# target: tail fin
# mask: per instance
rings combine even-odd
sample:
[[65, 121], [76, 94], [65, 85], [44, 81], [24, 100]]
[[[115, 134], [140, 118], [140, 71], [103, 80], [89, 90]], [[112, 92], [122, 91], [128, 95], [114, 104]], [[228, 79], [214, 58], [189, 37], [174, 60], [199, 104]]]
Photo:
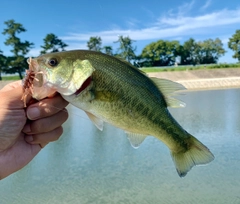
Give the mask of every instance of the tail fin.
[[179, 152], [177, 153], [171, 152], [171, 155], [175, 165], [177, 171], [180, 177], [184, 177], [193, 166], [197, 165], [206, 164], [214, 160], [214, 156], [210, 151], [208, 148], [195, 138], [196, 137], [191, 136], [190, 139], [190, 149], [184, 152]]

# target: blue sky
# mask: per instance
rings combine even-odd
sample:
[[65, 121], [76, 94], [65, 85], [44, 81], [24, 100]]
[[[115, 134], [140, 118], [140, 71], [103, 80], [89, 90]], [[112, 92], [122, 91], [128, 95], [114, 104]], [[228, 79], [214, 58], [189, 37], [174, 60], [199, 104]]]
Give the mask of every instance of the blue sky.
[[[49, 33], [53, 33], [69, 45], [68, 50], [73, 49], [87, 49], [86, 43], [91, 36], [101, 36], [104, 45], [110, 45], [116, 48], [117, 44], [112, 42], [117, 40], [119, 35], [128, 36], [135, 41], [134, 44], [137, 48], [137, 55], [149, 43], [160, 39], [169, 40], [178, 40], [182, 43], [191, 37], [198, 41], [200, 41], [211, 38], [214, 39], [218, 37], [221, 39], [227, 52], [224, 57], [220, 58], [220, 62], [237, 62], [232, 57], [232, 51], [226, 48], [228, 40], [240, 26], [240, 0], [234, 0], [169, 0], [165, 1], [157, 0], [116, 0], [114, 1], [106, 0], [43, 0], [39, 1], [33, 0], [1, 0], [0, 23], [0, 31], [2, 32], [5, 27], [4, 22], [8, 20], [13, 19], [17, 22], [22, 24], [28, 31], [19, 35], [22, 40], [27, 40], [34, 43], [34, 47], [29, 54], [31, 56], [38, 56], [41, 49], [40, 46], [43, 45], [43, 38]], [[0, 33], [0, 48], [6, 55], [10, 55], [9, 48], [4, 45], [5, 36]]]

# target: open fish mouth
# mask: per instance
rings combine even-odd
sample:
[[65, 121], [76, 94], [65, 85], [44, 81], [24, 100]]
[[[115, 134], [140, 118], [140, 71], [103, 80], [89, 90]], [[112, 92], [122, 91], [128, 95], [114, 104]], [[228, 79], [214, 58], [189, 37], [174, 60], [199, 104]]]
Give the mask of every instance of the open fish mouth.
[[27, 106], [26, 102], [27, 98], [27, 96], [32, 96], [33, 94], [33, 87], [36, 86], [41, 87], [43, 84], [43, 77], [42, 72], [37, 71], [38, 66], [35, 66], [38, 64], [34, 61], [33, 61], [31, 57], [27, 60], [27, 62], [29, 65], [29, 69], [24, 71], [26, 72], [26, 74], [24, 79], [22, 80], [23, 92], [22, 99], [20, 100], [23, 100], [24, 106], [25, 107]]
[[44, 72], [39, 69], [39, 66], [36, 60], [35, 60], [30, 57], [27, 61], [29, 65], [29, 69], [27, 71], [26, 69], [26, 73], [25, 77], [22, 82], [23, 90], [23, 94], [21, 99], [23, 102], [25, 108], [27, 105], [27, 97], [30, 96], [39, 100], [53, 94], [55, 91], [47, 89], [44, 87], [45, 81], [45, 76]]

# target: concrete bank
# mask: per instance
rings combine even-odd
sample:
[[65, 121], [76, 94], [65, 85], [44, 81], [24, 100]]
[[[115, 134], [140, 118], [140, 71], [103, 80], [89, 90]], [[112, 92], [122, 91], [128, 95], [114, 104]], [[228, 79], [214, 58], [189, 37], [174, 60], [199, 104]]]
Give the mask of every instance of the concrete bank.
[[201, 70], [181, 71], [165, 72], [149, 73], [148, 75], [152, 77], [163, 78], [178, 82], [179, 83], [183, 84], [187, 89], [195, 90], [200, 89], [212, 89], [233, 88], [240, 88], [240, 68], [228, 68], [227, 69], [223, 69]]

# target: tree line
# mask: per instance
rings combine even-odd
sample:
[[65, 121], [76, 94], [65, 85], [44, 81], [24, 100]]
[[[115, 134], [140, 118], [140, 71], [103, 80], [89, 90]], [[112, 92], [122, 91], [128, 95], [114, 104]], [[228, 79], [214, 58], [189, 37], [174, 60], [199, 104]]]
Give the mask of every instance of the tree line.
[[[135, 41], [128, 36], [119, 36], [117, 41], [113, 43], [118, 43], [119, 46], [114, 53], [112, 46], [102, 46], [102, 40], [100, 36], [90, 37], [90, 38], [87, 44], [88, 49], [105, 53], [117, 57], [121, 58], [139, 67], [170, 66], [176, 63], [180, 65], [185, 65], [208, 64], [217, 63], [219, 58], [224, 55], [226, 51], [223, 47], [223, 44], [219, 38], [213, 39], [209, 39], [202, 41], [197, 41], [191, 38], [182, 44], [178, 41], [159, 40], [146, 45], [143, 49], [140, 55], [136, 55], [136, 46], [132, 46]], [[0, 80], [2, 80], [1, 73], [18, 73], [20, 78], [23, 78], [22, 74], [28, 66], [26, 59], [26, 56], [33, 47], [34, 43], [22, 40], [17, 36], [21, 33], [27, 31], [22, 24], [18, 23], [13, 20], [9, 20], [4, 23], [6, 27], [3, 31], [2, 34], [6, 36], [5, 45], [11, 47], [12, 56], [5, 56], [3, 52], [0, 49]], [[65, 43], [54, 34], [50, 32], [43, 40], [43, 44], [41, 48], [40, 54], [63, 51], [68, 45]], [[235, 34], [233, 34], [228, 43], [228, 47], [234, 51], [233, 58], [237, 58], [240, 63], [240, 30], [237, 30]]]
[[[12, 56], [5, 56], [3, 52], [0, 49], [0, 80], [2, 80], [2, 73], [13, 74], [18, 73], [21, 80], [23, 78], [22, 73], [28, 68], [27, 59], [26, 55], [29, 53], [30, 49], [32, 49], [34, 45], [34, 43], [28, 41], [24, 41], [20, 39], [17, 35], [19, 34], [27, 31], [23, 26], [22, 24], [18, 23], [13, 20], [9, 20], [3, 23], [7, 26], [6, 27], [3, 31], [2, 34], [6, 36], [6, 39], [4, 43], [6, 46], [10, 46], [12, 49], [10, 50], [12, 54]], [[54, 34], [51, 33], [46, 35], [46, 36], [43, 40], [43, 45], [41, 46], [42, 50], [41, 49], [40, 54], [44, 54], [46, 53], [64, 51], [65, 49], [68, 45], [66, 44], [61, 40]]]

